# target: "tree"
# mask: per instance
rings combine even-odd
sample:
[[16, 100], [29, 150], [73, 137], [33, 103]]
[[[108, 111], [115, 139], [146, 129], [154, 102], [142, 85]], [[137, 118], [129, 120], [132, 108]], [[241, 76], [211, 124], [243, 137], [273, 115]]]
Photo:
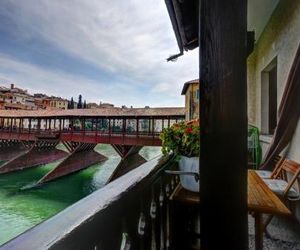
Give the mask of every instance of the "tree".
[[83, 107], [85, 110], [87, 107], [86, 100], [84, 100]]
[[82, 99], [82, 95], [80, 94], [78, 99], [78, 103], [77, 107], [78, 109], [82, 109], [83, 108]]
[[72, 96], [70, 104], [70, 109], [74, 109], [74, 100]]
[[74, 109], [74, 103], [73, 96], [68, 104], [68, 109]]

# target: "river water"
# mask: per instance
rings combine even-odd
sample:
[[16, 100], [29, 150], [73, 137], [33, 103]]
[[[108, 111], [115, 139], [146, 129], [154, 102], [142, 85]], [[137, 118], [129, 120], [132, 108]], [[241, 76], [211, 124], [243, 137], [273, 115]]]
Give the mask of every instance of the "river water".
[[[35, 184], [39, 179], [56, 166], [60, 162], [57, 162], [34, 168], [0, 176], [0, 245], [15, 237], [19, 234], [50, 217], [84, 197], [103, 186], [108, 178], [121, 159], [110, 145], [97, 145], [96, 150], [109, 158], [107, 161], [90, 167], [86, 169], [43, 185], [37, 188], [28, 188]], [[143, 157], [148, 160], [156, 156], [160, 153], [160, 148], [156, 147], [145, 147], [139, 152]]]

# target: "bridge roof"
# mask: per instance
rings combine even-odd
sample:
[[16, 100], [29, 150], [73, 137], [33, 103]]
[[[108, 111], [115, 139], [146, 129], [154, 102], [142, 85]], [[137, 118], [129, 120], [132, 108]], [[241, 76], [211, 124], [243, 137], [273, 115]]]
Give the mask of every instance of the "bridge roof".
[[50, 117], [157, 117], [176, 116], [176, 117], [185, 115], [185, 109], [181, 107], [165, 107], [161, 108], [108, 108], [86, 109], [80, 109], [58, 110], [0, 110], [0, 117], [31, 118], [35, 118], [39, 117], [43, 118]]

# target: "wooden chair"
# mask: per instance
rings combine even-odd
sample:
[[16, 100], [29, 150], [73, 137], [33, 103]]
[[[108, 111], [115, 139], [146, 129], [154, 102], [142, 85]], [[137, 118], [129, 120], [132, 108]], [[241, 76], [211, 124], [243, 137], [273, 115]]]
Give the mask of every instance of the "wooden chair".
[[[264, 179], [265, 182], [273, 192], [277, 194], [281, 199], [286, 200], [299, 200], [300, 198], [300, 164], [294, 161], [287, 159], [285, 159], [282, 163], [277, 169], [275, 173], [273, 173], [270, 179]], [[297, 188], [293, 187], [297, 185]]]
[[[287, 159], [285, 159], [282, 163], [272, 175], [272, 179], [263, 179], [269, 188], [285, 202], [289, 202], [290, 207], [291, 206], [290, 202], [300, 200], [300, 164], [294, 161]], [[269, 215], [266, 220], [264, 224], [265, 231], [267, 227], [271, 221], [274, 215]], [[297, 186], [297, 188], [294, 187]]]
[[274, 177], [281, 166], [285, 159], [285, 158], [278, 155], [274, 158], [273, 163], [274, 167], [273, 171], [265, 170], [255, 170], [258, 175], [263, 179], [270, 179], [274, 178]]

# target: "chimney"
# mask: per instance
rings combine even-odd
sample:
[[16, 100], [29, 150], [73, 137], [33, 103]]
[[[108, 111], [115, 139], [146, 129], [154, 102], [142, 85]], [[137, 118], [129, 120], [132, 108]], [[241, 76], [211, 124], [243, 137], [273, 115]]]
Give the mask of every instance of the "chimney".
[[14, 84], [12, 83], [10, 88], [13, 89], [14, 89]]

